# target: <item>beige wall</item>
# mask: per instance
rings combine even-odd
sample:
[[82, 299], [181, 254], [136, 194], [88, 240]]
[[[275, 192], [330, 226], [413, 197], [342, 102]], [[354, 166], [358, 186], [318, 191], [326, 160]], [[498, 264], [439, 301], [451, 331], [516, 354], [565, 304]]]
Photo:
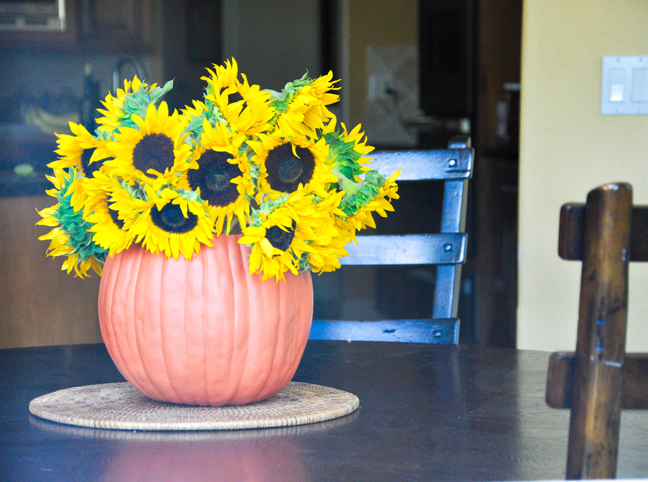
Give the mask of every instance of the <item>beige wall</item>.
[[[520, 173], [518, 348], [546, 350], [573, 349], [575, 345], [581, 263], [562, 261], [557, 254], [559, 206], [568, 201], [583, 202], [589, 189], [608, 182], [629, 181], [634, 185], [634, 203], [648, 204], [648, 116], [600, 116], [601, 59], [605, 55], [648, 55], [648, 3], [644, 0], [524, 0], [523, 16], [522, 85]], [[648, 264], [632, 264], [630, 270], [630, 292], [628, 350], [648, 352]]]

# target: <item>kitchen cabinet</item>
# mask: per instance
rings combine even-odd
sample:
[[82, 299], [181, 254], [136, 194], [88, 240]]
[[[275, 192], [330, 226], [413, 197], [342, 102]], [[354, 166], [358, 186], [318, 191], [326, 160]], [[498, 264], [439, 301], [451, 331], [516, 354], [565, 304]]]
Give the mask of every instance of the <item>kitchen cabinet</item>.
[[90, 278], [81, 279], [61, 270], [63, 258], [46, 257], [45, 253], [50, 242], [37, 240], [39, 236], [46, 234], [52, 228], [34, 225], [41, 218], [36, 211], [52, 205], [56, 201], [51, 196], [29, 196], [0, 197], [0, 308], [0, 348], [102, 342], [98, 318], [98, 290], [100, 278], [94, 272]]
[[154, 0], [66, 0], [66, 31], [18, 31], [6, 30], [0, 31], [0, 49], [31, 51], [36, 50], [42, 51], [115, 52], [145, 52], [153, 49], [153, 36]]
[[116, 51], [123, 50], [144, 50], [150, 42], [150, 35], [151, 27], [150, 2], [145, 0], [81, 0], [81, 26], [80, 39], [87, 48]]

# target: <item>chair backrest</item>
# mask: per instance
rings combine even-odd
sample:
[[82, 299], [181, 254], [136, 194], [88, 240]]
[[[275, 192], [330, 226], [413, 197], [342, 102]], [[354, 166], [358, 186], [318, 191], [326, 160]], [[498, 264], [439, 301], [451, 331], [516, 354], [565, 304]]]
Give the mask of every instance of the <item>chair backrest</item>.
[[468, 137], [458, 135], [449, 142], [448, 149], [439, 150], [376, 152], [373, 167], [387, 176], [401, 168], [398, 181], [444, 180], [444, 188], [440, 232], [432, 234], [374, 235], [357, 236], [358, 243], [347, 246], [348, 256], [340, 260], [342, 265], [436, 265], [436, 279], [430, 319], [417, 320], [343, 321], [328, 321], [314, 320], [310, 338], [315, 339], [371, 341], [388, 341], [457, 344], [460, 324], [457, 316], [461, 275], [461, 265], [465, 262], [466, 248], [465, 224], [467, 203], [468, 181], [472, 175], [473, 157], [474, 153]]
[[559, 256], [568, 260], [582, 260], [582, 268], [576, 353], [558, 352], [551, 355], [547, 381], [546, 402], [553, 408], [571, 408], [566, 477], [569, 479], [614, 478], [616, 474], [621, 408], [648, 408], [648, 354], [625, 354], [628, 295], [628, 261], [648, 261], [648, 206], [632, 206], [632, 188], [628, 183], [606, 184], [593, 190], [588, 195], [586, 204], [567, 204], [562, 207], [560, 218]]

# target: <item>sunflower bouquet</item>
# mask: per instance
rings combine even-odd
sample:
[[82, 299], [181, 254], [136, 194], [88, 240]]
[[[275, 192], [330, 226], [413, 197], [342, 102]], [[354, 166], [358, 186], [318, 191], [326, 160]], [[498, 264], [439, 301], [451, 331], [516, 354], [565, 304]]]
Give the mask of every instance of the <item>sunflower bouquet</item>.
[[54, 187], [46, 192], [58, 202], [38, 213], [43, 217], [38, 223], [54, 228], [40, 239], [50, 241], [48, 256], [67, 256], [62, 268], [83, 278], [91, 269], [100, 275], [105, 259], [137, 243], [151, 252], [190, 259], [219, 235], [240, 234], [238, 242], [252, 249], [249, 259], [250, 273], [262, 273], [263, 278], [282, 279], [287, 271], [298, 273], [307, 269], [319, 274], [339, 268], [347, 243], [355, 241], [357, 231], [374, 226], [372, 212], [385, 217], [397, 195], [396, 172], [387, 178], [370, 168], [369, 147], [359, 126], [349, 131], [327, 107], [339, 100], [331, 73], [312, 80], [306, 74], [277, 92], [250, 85], [245, 75], [239, 73], [235, 59], [206, 70], [204, 98], [181, 110], [171, 112], [161, 97], [172, 88], [172, 81], [161, 86], [147, 84], [136, 77], [103, 100], [94, 134], [71, 122], [72, 135], [58, 135], [58, 159], [49, 165], [54, 173], [48, 177]]

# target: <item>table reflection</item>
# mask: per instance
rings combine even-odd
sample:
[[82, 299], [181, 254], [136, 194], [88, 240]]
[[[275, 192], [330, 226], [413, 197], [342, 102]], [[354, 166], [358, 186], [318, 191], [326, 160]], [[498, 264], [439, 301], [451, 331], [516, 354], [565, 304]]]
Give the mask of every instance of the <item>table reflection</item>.
[[301, 458], [298, 442], [295, 437], [326, 431], [352, 423], [360, 415], [357, 411], [347, 416], [331, 421], [298, 426], [267, 429], [219, 431], [134, 431], [95, 429], [65, 425], [47, 421], [34, 416], [29, 417], [30, 425], [53, 435], [81, 439], [91, 439], [108, 443], [110, 455], [103, 455], [100, 481], [178, 481], [183, 480], [262, 481], [307, 482], [312, 480]]

